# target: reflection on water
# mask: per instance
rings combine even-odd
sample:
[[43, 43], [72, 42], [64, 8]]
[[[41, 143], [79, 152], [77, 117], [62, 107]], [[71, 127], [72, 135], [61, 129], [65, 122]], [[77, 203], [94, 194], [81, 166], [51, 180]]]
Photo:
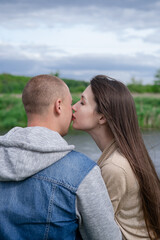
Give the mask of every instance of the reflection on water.
[[[76, 149], [75, 150], [79, 151], [85, 154], [89, 157], [95, 161], [97, 161], [101, 154], [101, 152], [95, 143], [90, 136], [86, 133], [78, 131], [77, 130], [74, 134], [70, 134], [64, 137], [69, 144], [74, 144]], [[160, 178], [160, 131], [147, 131], [143, 133], [143, 138], [148, 151], [152, 159], [159, 176]]]

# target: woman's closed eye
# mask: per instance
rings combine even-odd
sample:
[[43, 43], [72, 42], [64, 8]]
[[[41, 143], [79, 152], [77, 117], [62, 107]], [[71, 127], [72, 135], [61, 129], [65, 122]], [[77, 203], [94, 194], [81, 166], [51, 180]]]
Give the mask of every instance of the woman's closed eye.
[[84, 102], [80, 101], [80, 104], [83, 105], [84, 105]]

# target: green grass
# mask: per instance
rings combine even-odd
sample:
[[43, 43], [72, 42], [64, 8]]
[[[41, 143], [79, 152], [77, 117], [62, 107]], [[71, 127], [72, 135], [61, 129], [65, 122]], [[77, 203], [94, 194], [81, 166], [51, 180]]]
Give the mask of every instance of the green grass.
[[[5, 131], [11, 129], [12, 127], [19, 126], [23, 127], [26, 126], [27, 122], [26, 116], [21, 99], [21, 94], [24, 88], [24, 87], [31, 77], [20, 76], [16, 76], [9, 74], [0, 74], [0, 132]], [[133, 94], [135, 101], [136, 108], [140, 127], [143, 129], [147, 129], [151, 128], [160, 129], [160, 97], [158, 93], [160, 92], [160, 85], [149, 85], [133, 84], [129, 84], [128, 87], [131, 92], [140, 92], [139, 96]], [[79, 81], [68, 79], [63, 79], [69, 87], [72, 94], [73, 100], [73, 104], [80, 99], [80, 92], [83, 92], [86, 87], [87, 87], [89, 83], [84, 81]], [[145, 96], [145, 92], [149, 93], [153, 96]]]
[[[25, 127], [27, 123], [27, 120], [24, 108], [20, 97], [13, 96], [9, 94], [4, 94], [0, 96], [0, 131], [6, 131], [12, 128], [13, 127], [18, 126]], [[148, 98], [142, 97], [136, 97], [134, 98], [140, 127], [143, 129], [160, 129], [160, 98], [146, 97]], [[77, 102], [80, 98], [80, 93], [76, 93], [72, 94], [73, 104]]]
[[0, 131], [3, 131], [11, 129], [12, 127], [19, 126], [23, 127], [26, 126], [27, 120], [26, 116], [22, 102], [20, 98], [12, 97], [11, 97], [7, 95], [7, 96], [0, 97]]
[[[25, 127], [27, 124], [27, 120], [26, 115], [22, 102], [21, 98], [13, 96], [12, 96], [9, 94], [4, 94], [0, 96], [0, 132], [6, 131], [16, 126]], [[77, 102], [79, 99], [80, 94], [73, 94], [73, 104]]]
[[160, 98], [146, 98], [136, 97], [135, 99], [134, 97], [136, 108], [137, 113], [140, 127], [143, 128], [160, 128]]
[[[31, 77], [20, 76], [16, 76], [9, 74], [0, 74], [0, 93], [9, 93], [7, 94], [15, 93], [22, 93], [23, 90], [26, 84], [31, 78]], [[78, 81], [70, 79], [63, 78], [63, 81], [67, 84], [69, 88], [72, 93], [81, 92], [83, 92], [85, 88], [89, 85], [89, 82], [82, 81]]]
[[[17, 76], [5, 73], [4, 74], [0, 74], [0, 93], [22, 93], [24, 87], [31, 77], [23, 76]], [[160, 86], [159, 81], [154, 81], [156, 82], [154, 84], [150, 84], [144, 85], [135, 81], [127, 85], [128, 88], [131, 92], [136, 93], [160, 93]], [[78, 81], [76, 80], [63, 78], [64, 82], [67, 84], [70, 89], [71, 92], [74, 93], [83, 92], [85, 88], [89, 85], [89, 82], [83, 81]]]

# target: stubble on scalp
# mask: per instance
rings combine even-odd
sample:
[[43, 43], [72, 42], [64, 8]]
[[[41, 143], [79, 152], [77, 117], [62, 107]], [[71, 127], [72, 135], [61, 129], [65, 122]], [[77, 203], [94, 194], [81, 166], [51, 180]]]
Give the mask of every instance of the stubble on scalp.
[[65, 83], [60, 79], [54, 76], [48, 75], [39, 75], [34, 77], [29, 81], [25, 87], [22, 95], [22, 99], [26, 113], [29, 114], [44, 114], [47, 110], [50, 105], [58, 99], [56, 98], [60, 98], [63, 100], [66, 95], [67, 89], [67, 87]]

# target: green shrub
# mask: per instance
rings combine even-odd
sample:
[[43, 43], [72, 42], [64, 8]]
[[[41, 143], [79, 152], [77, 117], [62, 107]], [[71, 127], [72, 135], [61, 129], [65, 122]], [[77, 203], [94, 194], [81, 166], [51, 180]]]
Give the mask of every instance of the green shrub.
[[[32, 77], [16, 76], [9, 74], [0, 74], [0, 93], [22, 93], [23, 90], [26, 84], [30, 79]], [[64, 81], [68, 86], [71, 92], [74, 93], [83, 92], [85, 88], [89, 85], [89, 83], [84, 81], [79, 81], [67, 79], [63, 79]]]
[[160, 98], [143, 98], [138, 97], [134, 98], [137, 113], [138, 117], [139, 125], [141, 128], [160, 128]]
[[20, 98], [11, 97], [7, 95], [8, 96], [0, 97], [0, 131], [12, 129], [10, 128], [17, 126], [25, 127], [27, 122], [27, 120], [24, 108], [22, 102]]
[[[9, 130], [10, 129], [16, 126], [18, 126], [25, 127], [27, 124], [27, 120], [24, 108], [21, 99], [10, 95], [11, 94], [4, 94], [0, 96], [0, 132]], [[160, 98], [139, 97], [135, 97], [134, 99], [136, 107], [137, 114], [138, 116], [139, 126], [144, 129], [147, 128], [160, 128]], [[80, 93], [73, 93], [72, 96], [73, 100], [73, 104], [75, 104], [80, 98]]]
[[8, 74], [0, 74], [0, 93], [22, 93], [22, 92], [24, 88], [24, 87], [28, 81], [29, 81], [30, 77], [19, 76], [15, 76]]

